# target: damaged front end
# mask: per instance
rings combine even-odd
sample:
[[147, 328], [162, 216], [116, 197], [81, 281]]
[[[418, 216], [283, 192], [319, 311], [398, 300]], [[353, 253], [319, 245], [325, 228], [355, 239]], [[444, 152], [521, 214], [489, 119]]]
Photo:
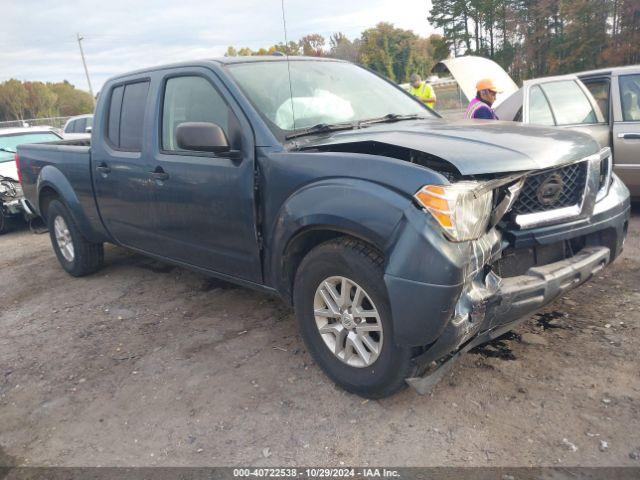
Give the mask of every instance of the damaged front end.
[[[459, 255], [466, 256], [463, 287], [450, 320], [440, 335], [415, 361], [423, 367], [422, 376], [406, 379], [419, 393], [427, 393], [448, 370], [461, 353], [506, 333], [536, 310], [589, 279], [617, 256], [621, 250], [628, 222], [628, 193], [616, 178], [612, 178], [610, 152], [606, 149], [597, 155], [589, 157], [573, 166], [565, 166], [541, 172], [530, 172], [508, 180], [497, 187], [488, 182], [485, 188], [491, 188], [498, 198], [494, 204], [488, 232], [476, 240], [459, 244]], [[557, 208], [544, 197], [545, 193], [552, 192], [559, 180], [574, 190], [555, 198]], [[571, 186], [565, 177], [581, 169], [585, 172]], [[535, 217], [537, 228], [527, 228], [527, 221]], [[564, 215], [557, 215], [557, 209], [563, 209]], [[532, 185], [537, 189], [532, 196]]]

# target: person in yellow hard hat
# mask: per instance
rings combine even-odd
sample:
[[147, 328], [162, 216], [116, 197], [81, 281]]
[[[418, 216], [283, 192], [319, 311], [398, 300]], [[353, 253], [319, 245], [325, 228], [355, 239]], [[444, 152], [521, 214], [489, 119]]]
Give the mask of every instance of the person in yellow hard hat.
[[415, 73], [410, 76], [410, 86], [409, 93], [417, 98], [431, 108], [434, 108], [436, 100], [436, 96], [432, 86], [422, 79], [418, 74]]
[[487, 78], [477, 82], [476, 87], [477, 94], [475, 98], [470, 102], [465, 115], [466, 119], [489, 119], [498, 120], [498, 117], [492, 107], [498, 93], [500, 92], [492, 80]]

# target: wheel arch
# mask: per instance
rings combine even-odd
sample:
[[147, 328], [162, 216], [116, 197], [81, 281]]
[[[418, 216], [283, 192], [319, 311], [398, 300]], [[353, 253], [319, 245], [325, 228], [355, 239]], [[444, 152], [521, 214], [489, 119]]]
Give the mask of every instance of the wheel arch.
[[397, 229], [403, 217], [403, 210], [412, 204], [410, 199], [381, 185], [357, 179], [334, 179], [330, 182], [324, 182], [303, 188], [285, 202], [273, 224], [266, 253], [265, 278], [280, 294], [286, 302], [292, 303], [292, 286], [297, 268], [306, 254], [319, 244], [337, 237], [348, 236], [369, 245], [385, 257], [389, 248], [393, 244]]
[[[89, 240], [96, 242], [105, 240], [104, 236], [94, 230], [90, 219], [87, 215], [81, 201], [72, 185], [63, 173], [58, 169], [50, 165], [43, 168], [39, 175], [37, 183], [37, 192], [38, 190], [37, 203], [38, 212], [46, 223], [49, 206], [52, 200], [56, 199], [63, 203], [70, 213], [83, 236]], [[92, 194], [91, 199], [86, 201], [94, 202]]]

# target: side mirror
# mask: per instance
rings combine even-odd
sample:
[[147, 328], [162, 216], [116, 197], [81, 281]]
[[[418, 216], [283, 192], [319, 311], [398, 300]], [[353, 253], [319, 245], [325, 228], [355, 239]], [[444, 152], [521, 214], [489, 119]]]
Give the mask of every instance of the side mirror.
[[92, 132], [92, 128], [91, 126], [87, 126], [85, 129], [86, 134], [87, 133], [91, 133]]
[[230, 152], [230, 145], [225, 133], [220, 126], [214, 123], [204, 122], [186, 122], [178, 125], [176, 131], [176, 139], [178, 147], [182, 149], [187, 150], [210, 152], [218, 154]]

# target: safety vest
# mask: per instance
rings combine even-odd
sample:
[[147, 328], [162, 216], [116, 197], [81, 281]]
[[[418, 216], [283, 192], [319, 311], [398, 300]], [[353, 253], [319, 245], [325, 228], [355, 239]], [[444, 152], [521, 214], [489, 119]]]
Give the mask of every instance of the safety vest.
[[417, 98], [424, 103], [426, 103], [429, 107], [433, 108], [436, 102], [432, 100], [426, 100], [433, 98], [435, 95], [432, 86], [426, 82], [422, 82], [416, 89], [412, 85], [410, 88], [409, 93]]
[[490, 106], [478, 98], [474, 98], [469, 104], [465, 116], [466, 119], [473, 119], [476, 111], [481, 108], [485, 107], [489, 109], [494, 119], [498, 119], [498, 117]]

